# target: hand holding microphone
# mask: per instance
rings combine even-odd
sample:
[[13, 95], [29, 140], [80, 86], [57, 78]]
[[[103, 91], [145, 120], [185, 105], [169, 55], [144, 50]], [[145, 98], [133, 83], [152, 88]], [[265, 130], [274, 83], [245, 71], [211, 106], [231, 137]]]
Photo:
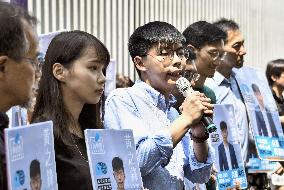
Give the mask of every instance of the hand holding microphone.
[[182, 105], [183, 113], [187, 114], [188, 116], [192, 118], [193, 123], [197, 123], [202, 116], [202, 122], [206, 128], [206, 132], [211, 133], [215, 131], [216, 131], [217, 127], [216, 126], [213, 122], [210, 116], [213, 112], [212, 113], [213, 105], [209, 103], [210, 99], [205, 97], [204, 94], [198, 93], [200, 92], [195, 92], [191, 87], [190, 83], [186, 78], [182, 77], [175, 82], [180, 93], [182, 93], [184, 97], [187, 97]]

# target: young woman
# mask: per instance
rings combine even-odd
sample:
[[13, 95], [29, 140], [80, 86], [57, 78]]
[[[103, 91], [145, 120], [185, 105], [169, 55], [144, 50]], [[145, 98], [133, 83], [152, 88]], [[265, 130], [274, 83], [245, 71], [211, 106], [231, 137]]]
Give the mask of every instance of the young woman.
[[110, 59], [109, 53], [105, 46], [95, 37], [85, 32], [79, 31], [72, 31], [70, 32], [64, 32], [56, 36], [49, 45], [45, 58], [45, 62], [42, 69], [42, 77], [39, 84], [38, 95], [33, 116], [32, 117], [32, 122], [39, 122], [52, 120], [54, 125], [55, 146], [56, 156], [57, 178], [59, 189], [78, 190], [82, 189], [87, 190], [93, 189], [92, 186], [84, 138], [83, 130], [87, 128], [101, 128], [100, 119], [100, 114], [95, 104], [99, 103], [104, 90], [104, 85], [106, 80], [104, 73]]

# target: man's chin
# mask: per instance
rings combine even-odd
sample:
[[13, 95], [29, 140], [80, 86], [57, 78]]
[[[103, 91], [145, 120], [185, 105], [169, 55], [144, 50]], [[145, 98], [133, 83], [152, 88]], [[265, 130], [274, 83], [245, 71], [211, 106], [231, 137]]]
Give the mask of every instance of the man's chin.
[[243, 60], [241, 61], [236, 62], [235, 66], [233, 67], [238, 68], [244, 67], [243, 66], [244, 60], [243, 62]]
[[27, 109], [31, 109], [34, 105], [35, 104], [33, 100], [33, 98], [31, 98], [27, 99], [27, 100], [22, 102], [22, 104], [20, 104], [20, 106]]

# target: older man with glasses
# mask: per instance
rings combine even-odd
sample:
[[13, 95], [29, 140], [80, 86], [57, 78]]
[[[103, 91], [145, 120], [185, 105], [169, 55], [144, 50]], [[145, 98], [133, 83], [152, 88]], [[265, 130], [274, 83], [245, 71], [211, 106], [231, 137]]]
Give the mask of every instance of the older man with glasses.
[[[30, 98], [32, 94], [32, 87], [34, 83], [35, 73], [35, 68], [37, 64], [38, 44], [37, 36], [35, 30], [36, 18], [29, 15], [26, 11], [15, 5], [3, 2], [0, 1], [0, 114], [2, 115], [13, 106], [18, 105], [26, 105], [30, 102]], [[0, 175], [0, 189], [7, 189], [6, 180], [2, 178], [5, 174], [4, 170], [5, 166], [4, 160], [5, 154], [3, 147], [0, 152], [0, 164], [1, 168]], [[5, 127], [1, 124], [8, 122], [3, 119], [8, 117], [0, 117], [0, 126]], [[0, 137], [0, 147], [3, 146], [3, 141]]]
[[[254, 140], [249, 128], [249, 123], [247, 110], [245, 105], [237, 82], [235, 76], [234, 68], [242, 68], [244, 61], [244, 56], [246, 55], [246, 51], [244, 45], [244, 38], [239, 28], [239, 25], [235, 21], [226, 19], [221, 19], [213, 24], [221, 29], [227, 33], [227, 37], [225, 41], [224, 48], [225, 53], [222, 59], [221, 64], [217, 67], [217, 71], [212, 79], [207, 79], [205, 84], [209, 86], [214, 90], [218, 104], [232, 104], [234, 108], [234, 111], [236, 119], [236, 125], [239, 129], [239, 135], [241, 138], [241, 143], [242, 157], [246, 164], [251, 157], [257, 157]], [[264, 189], [267, 184], [265, 184], [266, 178], [266, 174], [258, 174], [253, 176], [248, 175], [247, 178], [249, 183], [249, 187], [253, 187], [259, 189]], [[258, 185], [255, 185], [257, 181]]]
[[[237, 120], [237, 124], [236, 125], [240, 127], [240, 131], [239, 129], [241, 140], [243, 161], [248, 161], [250, 154], [248, 151], [249, 139], [249, 124], [247, 118], [246, 108], [242, 99], [239, 88], [236, 82], [235, 75], [233, 68], [239, 68], [243, 66], [244, 56], [246, 53], [244, 46], [244, 39], [240, 31], [237, 23], [232, 20], [222, 19], [214, 23], [215, 26], [218, 27], [227, 33], [227, 37], [225, 41], [224, 50], [225, 52], [221, 64], [217, 67], [217, 71], [212, 79], [207, 79], [205, 84], [214, 90], [217, 100], [217, 104], [233, 104], [235, 113]], [[253, 141], [252, 137], [250, 141]]]

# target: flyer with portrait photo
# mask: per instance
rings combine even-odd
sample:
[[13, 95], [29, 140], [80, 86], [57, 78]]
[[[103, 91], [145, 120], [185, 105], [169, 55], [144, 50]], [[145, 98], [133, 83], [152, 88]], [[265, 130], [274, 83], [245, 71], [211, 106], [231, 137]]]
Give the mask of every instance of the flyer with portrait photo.
[[7, 170], [7, 174], [9, 190], [34, 190], [38, 189], [45, 190], [57, 190], [57, 180], [55, 158], [54, 146], [53, 131], [53, 125], [51, 121], [33, 124], [27, 126], [23, 126], [12, 128], [8, 128], [4, 130], [5, 137], [5, 141]]
[[257, 150], [258, 156], [261, 159], [273, 161], [284, 161], [284, 140], [283, 133], [276, 104], [266, 78], [263, 73], [254, 68], [248, 66], [238, 69], [234, 69], [236, 79], [247, 109], [249, 118], [253, 133]]
[[210, 134], [211, 143], [215, 150], [215, 154], [216, 162], [214, 163], [218, 171], [217, 176], [218, 190], [224, 190], [238, 186], [242, 189], [247, 187], [247, 182], [245, 172], [244, 163], [242, 159], [241, 147], [240, 142], [240, 138], [236, 124], [235, 116], [233, 106], [229, 104], [223, 105], [219, 105], [215, 104], [214, 109], [213, 120], [217, 127], [216, 131]]
[[132, 190], [141, 190], [143, 186], [142, 184], [142, 180], [137, 160], [133, 134], [131, 130], [124, 130], [102, 129], [87, 129], [83, 132], [85, 133], [85, 137], [89, 162], [93, 185], [94, 189], [103, 190], [119, 189]]

